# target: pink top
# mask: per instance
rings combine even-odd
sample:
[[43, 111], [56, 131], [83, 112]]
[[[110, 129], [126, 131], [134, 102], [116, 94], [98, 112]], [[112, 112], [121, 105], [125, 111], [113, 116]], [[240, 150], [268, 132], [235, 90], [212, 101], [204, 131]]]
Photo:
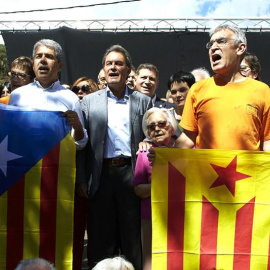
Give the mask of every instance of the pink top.
[[[139, 152], [136, 164], [133, 182], [133, 185], [136, 186], [140, 184], [147, 184], [151, 183], [152, 169], [153, 168], [149, 165], [149, 161], [147, 156], [148, 152], [149, 151], [145, 152]], [[141, 219], [151, 219], [151, 198], [150, 196], [147, 198], [142, 198], [141, 201]]]

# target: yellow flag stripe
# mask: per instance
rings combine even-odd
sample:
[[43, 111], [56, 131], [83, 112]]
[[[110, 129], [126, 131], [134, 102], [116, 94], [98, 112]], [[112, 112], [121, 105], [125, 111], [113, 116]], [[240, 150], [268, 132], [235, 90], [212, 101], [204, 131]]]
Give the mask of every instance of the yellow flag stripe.
[[68, 134], [65, 138], [61, 143], [60, 148], [58, 179], [57, 195], [58, 199], [57, 204], [56, 236], [56, 246], [55, 263], [56, 269], [63, 270], [72, 270], [72, 259], [73, 237], [73, 222], [74, 200], [75, 176], [75, 162], [76, 150], [73, 138]]
[[40, 187], [41, 173], [42, 161], [40, 160], [25, 176], [25, 188], [24, 192], [25, 196], [24, 203], [24, 236], [23, 257], [24, 259], [28, 258], [39, 257], [40, 227]]
[[163, 162], [163, 160], [159, 158], [157, 153], [156, 165], [157, 163], [158, 165], [153, 167], [152, 176], [154, 177], [158, 177], [163, 180], [161, 181], [152, 182], [152, 191], [155, 190], [151, 195], [152, 203], [152, 215], [153, 219], [151, 223], [159, 225], [153, 227], [153, 234], [152, 261], [152, 269], [167, 269], [167, 231], [168, 209], [168, 200], [165, 198], [168, 198], [168, 177], [167, 179], [168, 172], [168, 168], [167, 164]]
[[[167, 253], [166, 247], [167, 243], [167, 234], [166, 230], [167, 216], [163, 213], [168, 205], [167, 202], [168, 191], [166, 186], [168, 182], [167, 166], [168, 162], [172, 163], [174, 167], [178, 169], [180, 173], [187, 178], [185, 218], [190, 219], [185, 221], [184, 256], [184, 269], [199, 269], [200, 241], [201, 215], [201, 208], [202, 198], [206, 197], [219, 212], [217, 243], [217, 269], [233, 269], [234, 259], [236, 215], [239, 208], [246, 204], [253, 198], [255, 199], [254, 216], [252, 231], [251, 254], [250, 269], [267, 269], [269, 249], [270, 225], [270, 173], [269, 169], [270, 153], [246, 151], [222, 150], [189, 150], [167, 149], [156, 149], [156, 160], [153, 168], [152, 185], [153, 237], [153, 269], [168, 269], [162, 252]], [[237, 166], [234, 171], [251, 176], [245, 179], [236, 179], [235, 184], [235, 192], [233, 195], [225, 184], [212, 188], [211, 186], [219, 175], [210, 164], [226, 168], [237, 155]], [[162, 215], [157, 217], [154, 215]]]

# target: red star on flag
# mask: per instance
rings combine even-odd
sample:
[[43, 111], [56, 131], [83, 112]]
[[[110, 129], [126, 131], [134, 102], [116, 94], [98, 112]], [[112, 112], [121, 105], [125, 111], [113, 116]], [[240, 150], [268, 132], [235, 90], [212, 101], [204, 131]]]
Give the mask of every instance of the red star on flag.
[[219, 187], [217, 186], [225, 185], [234, 197], [235, 195], [235, 189], [236, 181], [251, 177], [250, 175], [247, 175], [236, 171], [237, 163], [237, 156], [235, 156], [235, 157], [226, 168], [217, 165], [211, 164], [210, 164], [216, 172], [218, 174], [218, 178], [215, 181], [211, 186], [210, 188]]

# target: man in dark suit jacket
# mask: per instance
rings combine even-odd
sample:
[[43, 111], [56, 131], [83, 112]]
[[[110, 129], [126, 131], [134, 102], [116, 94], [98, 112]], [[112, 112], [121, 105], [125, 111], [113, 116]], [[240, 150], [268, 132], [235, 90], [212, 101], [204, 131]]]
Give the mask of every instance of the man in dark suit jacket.
[[158, 88], [159, 82], [159, 72], [156, 66], [152, 64], [148, 63], [143, 63], [145, 64], [140, 64], [136, 71], [136, 80], [135, 89], [140, 92], [148, 96], [152, 99], [152, 103], [154, 107], [164, 108], [169, 109], [174, 109], [176, 108], [174, 104], [163, 100], [156, 96], [156, 89]]
[[82, 107], [85, 117], [85, 126], [88, 131], [89, 142], [85, 149], [77, 153], [77, 185], [83, 195], [86, 191], [86, 184], [91, 175], [89, 214], [90, 219], [88, 225], [89, 249], [91, 260], [94, 264], [107, 257], [122, 254], [133, 264], [136, 270], [141, 270], [140, 212], [140, 199], [135, 195], [133, 187], [133, 175], [136, 159], [136, 152], [138, 145], [144, 138], [142, 127], [142, 118], [144, 114], [152, 105], [150, 98], [136, 91], [129, 89], [125, 84], [131, 65], [131, 59], [127, 51], [119, 45], [114, 45], [107, 50], [103, 59], [103, 67], [108, 87], [83, 98]]

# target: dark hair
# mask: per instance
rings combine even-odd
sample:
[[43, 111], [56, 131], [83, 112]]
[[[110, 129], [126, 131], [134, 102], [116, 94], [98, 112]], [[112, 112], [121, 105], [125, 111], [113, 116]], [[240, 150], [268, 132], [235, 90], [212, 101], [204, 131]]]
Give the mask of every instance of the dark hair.
[[103, 68], [105, 64], [105, 60], [108, 54], [112, 52], [116, 52], [120, 53], [124, 56], [127, 67], [131, 68], [132, 62], [131, 57], [127, 50], [120, 45], [114, 45], [112, 46], [108, 49], [106, 51], [103, 57], [102, 62]]
[[147, 69], [155, 72], [157, 80], [159, 80], [159, 72], [156, 66], [150, 63], [142, 63], [144, 64], [140, 64], [137, 69], [136, 71], [136, 75], [138, 75], [140, 70], [143, 69]]
[[258, 77], [257, 75], [256, 80], [260, 80], [259, 74], [261, 70], [261, 66], [259, 60], [257, 56], [251, 53], [247, 52], [246, 52], [243, 59], [248, 63], [249, 67], [253, 73], [256, 72], [258, 73]]
[[168, 89], [171, 89], [172, 84], [175, 82], [186, 82], [188, 84], [189, 88], [195, 83], [195, 78], [192, 73], [183, 71], [179, 71], [175, 73], [169, 78], [169, 79], [167, 83]]
[[136, 73], [136, 69], [134, 65], [132, 63], [131, 65], [131, 70], [135, 72], [133, 73]]
[[11, 92], [11, 86], [10, 82], [6, 81], [2, 83], [0, 87], [0, 98], [2, 96], [2, 92], [5, 87], [8, 87], [6, 88], [10, 91], [8, 92]]
[[29, 75], [31, 79], [33, 79], [35, 78], [35, 74], [33, 70], [33, 64], [32, 60], [28, 57], [24, 56], [21, 56], [17, 58], [11, 63], [11, 69], [14, 68], [18, 68], [25, 71], [27, 75]]

